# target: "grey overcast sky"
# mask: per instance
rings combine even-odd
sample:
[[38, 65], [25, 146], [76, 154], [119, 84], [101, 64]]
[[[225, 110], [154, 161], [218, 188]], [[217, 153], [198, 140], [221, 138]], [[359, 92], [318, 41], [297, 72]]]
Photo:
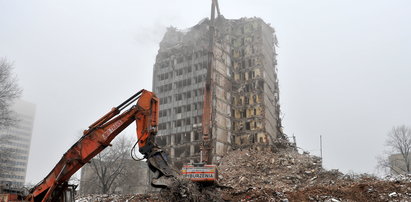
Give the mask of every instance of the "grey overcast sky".
[[[324, 164], [327, 169], [337, 168], [344, 172], [375, 173], [376, 156], [383, 152], [386, 134], [393, 126], [403, 124], [411, 125], [411, 1], [407, 0], [248, 0], [220, 0], [221, 13], [228, 19], [258, 16], [274, 27], [279, 41], [278, 58], [281, 109], [284, 115], [284, 130], [289, 135], [295, 135], [299, 146], [313, 154], [319, 155], [319, 136], [322, 135]], [[122, 1], [92, 0], [85, 1], [81, 0], [60, 1], [50, 0], [27, 1], [21, 0], [0, 0], [0, 56], [14, 62], [15, 70], [24, 93], [22, 98], [38, 105], [28, 166], [27, 183], [36, 183], [45, 177], [62, 155], [76, 140], [84, 129], [102, 115], [140, 89], [151, 89], [152, 69], [162, 36], [169, 25], [182, 29], [190, 27], [209, 15], [210, 0], [157, 0], [153, 1], [127, 0]], [[125, 135], [134, 136], [134, 130], [132, 125]]]

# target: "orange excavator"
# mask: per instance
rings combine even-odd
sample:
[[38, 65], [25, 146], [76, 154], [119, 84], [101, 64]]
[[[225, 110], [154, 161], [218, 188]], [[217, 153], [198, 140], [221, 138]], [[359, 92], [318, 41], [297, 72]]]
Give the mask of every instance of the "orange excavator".
[[[74, 201], [74, 186], [68, 184], [70, 177], [84, 165], [87, 163], [95, 156], [108, 146], [110, 146], [110, 142], [122, 131], [133, 122], [136, 121], [139, 151], [147, 160], [148, 165], [151, 170], [157, 173], [157, 177], [151, 180], [154, 186], [169, 187], [174, 183], [178, 173], [169, 166], [168, 158], [165, 152], [160, 149], [154, 141], [155, 136], [157, 133], [159, 102], [158, 98], [153, 93], [146, 90], [141, 90], [121, 104], [113, 109], [95, 122], [86, 130], [81, 138], [65, 153], [61, 159], [44, 179], [30, 190], [29, 194], [25, 196], [18, 195], [17, 193], [4, 195], [2, 201], [25, 201], [36, 202], [40, 201], [44, 202], [49, 201]], [[138, 102], [121, 113], [126, 108], [135, 102]]]

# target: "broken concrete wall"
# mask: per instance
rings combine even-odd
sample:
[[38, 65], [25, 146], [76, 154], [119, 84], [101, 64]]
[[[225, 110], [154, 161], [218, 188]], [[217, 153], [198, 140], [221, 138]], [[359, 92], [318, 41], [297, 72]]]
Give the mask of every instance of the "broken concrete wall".
[[214, 58], [212, 70], [212, 118], [211, 116], [212, 124], [211, 123], [212, 131], [212, 138], [215, 145], [213, 148], [213, 161], [218, 161], [231, 147], [231, 116], [231, 73], [230, 75], [231, 67], [231, 60], [229, 55], [230, 51], [230, 46], [224, 43], [218, 43], [218, 39], [214, 46], [213, 55], [214, 53]]
[[234, 77], [232, 107], [233, 105], [233, 119], [234, 141], [237, 146], [246, 146], [252, 144], [271, 144], [273, 139], [277, 138], [277, 135], [282, 132], [277, 129], [279, 112], [276, 108], [278, 101], [275, 97], [278, 92], [278, 83], [275, 70], [276, 60], [276, 56], [274, 43], [275, 39], [273, 29], [259, 18], [243, 18], [243, 19], [231, 21], [231, 25], [230, 32], [232, 37], [231, 39]]

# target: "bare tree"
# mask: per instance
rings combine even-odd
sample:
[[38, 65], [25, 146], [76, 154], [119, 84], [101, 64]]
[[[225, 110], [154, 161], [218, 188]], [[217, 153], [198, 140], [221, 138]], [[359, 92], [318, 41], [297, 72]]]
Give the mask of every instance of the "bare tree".
[[391, 149], [384, 153], [386, 154], [378, 158], [378, 168], [388, 168], [392, 172], [396, 174], [406, 173], [409, 174], [411, 173], [411, 128], [404, 125], [400, 125], [402, 126], [393, 127], [391, 131], [389, 132], [388, 137], [386, 141], [386, 145]]
[[122, 137], [113, 142], [113, 146], [107, 148], [102, 152], [97, 155], [91, 162], [91, 166], [93, 171], [96, 176], [96, 183], [95, 183], [98, 187], [100, 193], [106, 194], [114, 191], [116, 187], [112, 187], [115, 185], [121, 184], [120, 180], [122, 176], [126, 174], [127, 161], [130, 159], [130, 150], [132, 145], [132, 141], [126, 138]]
[[9, 166], [11, 162], [14, 152], [9, 146], [11, 136], [4, 133], [3, 132], [10, 127], [15, 125], [17, 123], [17, 119], [11, 109], [12, 104], [14, 99], [18, 98], [21, 94], [21, 90], [18, 85], [16, 77], [12, 73], [12, 65], [3, 57], [0, 61], [0, 132], [1, 130], [0, 137], [0, 177], [5, 174], [9, 174], [10, 172]]
[[18, 98], [21, 94], [22, 91], [18, 85], [16, 77], [12, 73], [12, 68], [13, 70], [12, 64], [8, 62], [4, 57], [0, 61], [0, 129], [4, 129], [11, 126], [15, 124], [17, 120], [13, 115], [13, 113], [10, 108], [12, 103], [14, 99]]

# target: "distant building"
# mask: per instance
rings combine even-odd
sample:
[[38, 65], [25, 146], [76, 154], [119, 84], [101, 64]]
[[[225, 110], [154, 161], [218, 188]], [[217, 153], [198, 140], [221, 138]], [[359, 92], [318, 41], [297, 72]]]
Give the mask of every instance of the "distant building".
[[35, 115], [35, 105], [29, 102], [21, 100], [17, 100], [12, 108], [16, 115], [19, 123], [15, 126], [3, 131], [0, 131], [0, 136], [4, 137], [5, 142], [0, 143], [3, 151], [7, 151], [10, 155], [5, 161], [6, 162], [1, 162], [0, 167], [1, 165], [3, 173], [0, 173], [0, 184], [8, 186], [20, 187], [24, 185], [26, 176], [27, 166], [30, 148], [31, 139]]
[[[406, 164], [402, 155], [400, 154], [394, 154], [389, 156], [390, 172], [392, 174], [407, 174], [407, 169]], [[409, 168], [411, 168], [411, 155], [408, 156], [408, 160], [410, 163]], [[410, 173], [409, 171], [408, 173]]]
[[[228, 151], [234, 147], [247, 147], [253, 145], [261, 148], [273, 145], [280, 139], [284, 139], [281, 122], [280, 113], [276, 52], [275, 46], [277, 42], [274, 29], [260, 18], [244, 18], [231, 20], [220, 16], [215, 21], [216, 34], [214, 43], [211, 73], [211, 128], [212, 160], [215, 164]], [[200, 161], [200, 146], [203, 139], [202, 134], [202, 121], [204, 93], [209, 58], [209, 20], [205, 19], [189, 29], [182, 31], [172, 27], [167, 30], [160, 44], [153, 73], [153, 90], [160, 99], [160, 104], [158, 134], [156, 141], [170, 156], [173, 164], [180, 169], [184, 163]]]
[[[149, 192], [151, 188], [149, 180], [149, 171], [147, 163], [144, 161], [136, 161], [129, 158], [126, 162], [127, 165], [125, 167], [126, 171], [118, 177], [118, 179], [114, 181], [108, 193], [131, 194], [141, 194]], [[97, 194], [101, 193], [99, 185], [98, 177], [91, 163], [88, 163], [82, 167], [81, 171], [80, 188], [80, 194], [84, 195], [89, 194]], [[98, 161], [93, 159], [92, 161]]]

